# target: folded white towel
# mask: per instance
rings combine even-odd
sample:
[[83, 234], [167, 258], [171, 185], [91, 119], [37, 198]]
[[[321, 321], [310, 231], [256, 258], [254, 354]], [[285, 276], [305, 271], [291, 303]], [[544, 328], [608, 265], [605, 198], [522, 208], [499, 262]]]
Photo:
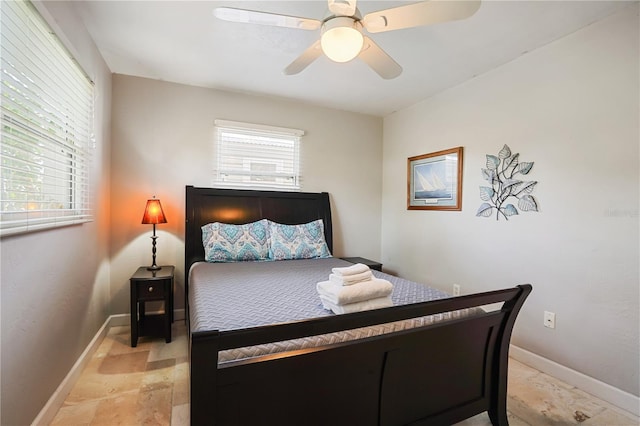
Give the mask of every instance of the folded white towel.
[[334, 274], [329, 274], [329, 281], [331, 281], [338, 285], [345, 286], [351, 285], [357, 283], [370, 280], [374, 278], [372, 273], [369, 269], [369, 271], [351, 275], [346, 275], [342, 276]]
[[330, 281], [319, 282], [316, 287], [318, 294], [335, 304], [342, 305], [360, 302], [387, 296], [391, 294], [393, 286], [388, 280], [374, 278], [369, 281], [360, 282], [352, 285], [346, 286], [338, 285]]
[[338, 267], [332, 268], [332, 273], [336, 275], [344, 276], [348, 275], [352, 275], [368, 271], [370, 270], [368, 266], [361, 263], [357, 263], [347, 267]]
[[390, 295], [385, 297], [372, 299], [365, 301], [342, 305], [338, 305], [332, 302], [321, 295], [320, 298], [325, 309], [333, 311], [336, 314], [344, 314], [388, 307], [394, 306]]

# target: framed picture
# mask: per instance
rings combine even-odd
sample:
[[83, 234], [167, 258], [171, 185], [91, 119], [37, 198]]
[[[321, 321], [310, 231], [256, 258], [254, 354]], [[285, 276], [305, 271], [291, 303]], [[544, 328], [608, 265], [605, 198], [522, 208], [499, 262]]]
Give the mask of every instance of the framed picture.
[[408, 158], [407, 189], [407, 210], [442, 210], [461, 211], [463, 148], [458, 147], [450, 149], [422, 155]]

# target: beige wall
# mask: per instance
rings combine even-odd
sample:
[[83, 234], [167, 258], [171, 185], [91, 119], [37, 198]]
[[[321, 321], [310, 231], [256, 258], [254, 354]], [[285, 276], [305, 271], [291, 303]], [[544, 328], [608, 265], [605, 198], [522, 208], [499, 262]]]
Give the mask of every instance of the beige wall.
[[[451, 292], [453, 283], [461, 285], [463, 294], [530, 282], [534, 288], [516, 324], [513, 342], [518, 346], [637, 396], [639, 392], [639, 137], [639, 57], [638, 3], [622, 12], [535, 51], [501, 67], [384, 119], [382, 246], [384, 263], [399, 274]], [[406, 211], [406, 162], [408, 157], [458, 146], [464, 146], [463, 209], [459, 212]], [[505, 143], [523, 160], [536, 162], [528, 177], [539, 182], [533, 194], [539, 200], [540, 212], [524, 212], [508, 221], [474, 216], [481, 203], [478, 187], [487, 184], [480, 175], [488, 154], [496, 155]], [[543, 328], [544, 310], [556, 312], [557, 329]]]
[[116, 74], [113, 80], [112, 170], [111, 193], [112, 240], [111, 285], [112, 314], [129, 312], [129, 278], [138, 266], [151, 264], [151, 226], [140, 224], [146, 199], [154, 195], [160, 198], [168, 220], [167, 224], [158, 226], [158, 264], [174, 264], [177, 268], [175, 303], [177, 309], [183, 308], [184, 244], [184, 185], [211, 186], [212, 168], [213, 126], [215, 118], [301, 129], [307, 132], [301, 141], [302, 191], [325, 191], [330, 193], [334, 226], [334, 255], [365, 256], [379, 260], [382, 147], [382, 118], [322, 108], [284, 100], [181, 85]]
[[38, 4], [45, 17], [63, 39], [95, 83], [96, 98], [95, 121], [96, 146], [93, 159], [92, 189], [94, 194], [95, 218], [93, 222], [69, 227], [4, 238], [0, 240], [1, 292], [1, 425], [23, 425], [31, 423], [56, 389], [109, 315], [109, 161], [111, 74], [69, 3], [47, 2], [46, 7]]

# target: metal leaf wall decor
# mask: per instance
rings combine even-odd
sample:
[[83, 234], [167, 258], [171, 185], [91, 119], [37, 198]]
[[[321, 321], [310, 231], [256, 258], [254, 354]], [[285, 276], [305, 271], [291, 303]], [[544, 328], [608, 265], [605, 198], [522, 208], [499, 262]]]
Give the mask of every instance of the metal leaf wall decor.
[[[490, 217], [495, 209], [497, 221], [502, 215], [507, 221], [510, 216], [519, 215], [518, 208], [522, 211], [538, 211], [538, 204], [536, 200], [531, 194], [537, 184], [537, 181], [526, 181], [521, 179], [530, 172], [534, 164], [533, 162], [520, 162], [518, 153], [512, 154], [511, 149], [505, 144], [497, 156], [491, 155], [486, 155], [486, 168], [482, 168], [482, 176], [491, 186], [480, 186], [480, 198], [484, 201], [475, 215], [479, 217]], [[517, 199], [517, 208], [511, 203], [513, 198]]]

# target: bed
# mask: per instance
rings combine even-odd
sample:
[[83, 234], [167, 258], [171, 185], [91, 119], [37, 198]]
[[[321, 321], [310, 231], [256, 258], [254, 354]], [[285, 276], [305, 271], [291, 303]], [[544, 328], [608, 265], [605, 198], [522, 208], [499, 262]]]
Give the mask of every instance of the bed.
[[[506, 400], [509, 340], [518, 312], [532, 288], [528, 285], [453, 298], [422, 285], [374, 271], [377, 276], [394, 280], [394, 307], [337, 315], [322, 310], [298, 315], [295, 305], [314, 304], [308, 292], [298, 294], [296, 290], [272, 290], [275, 294], [287, 296], [267, 304], [276, 308], [293, 301], [280, 315], [266, 308], [268, 315], [253, 319], [256, 308], [247, 306], [239, 288], [246, 281], [256, 280], [240, 276], [256, 269], [263, 284], [262, 295], [294, 271], [302, 277], [293, 280], [314, 282], [328, 270], [349, 263], [335, 258], [219, 264], [205, 263], [201, 226], [215, 222], [243, 224], [265, 219], [284, 224], [302, 224], [322, 219], [327, 247], [332, 251], [333, 239], [329, 194], [325, 193], [304, 193], [200, 188], [186, 186], [185, 265], [185, 298], [190, 344], [190, 380], [191, 424], [196, 425], [449, 425], [486, 411], [494, 425], [507, 425]], [[398, 288], [421, 292], [417, 302], [409, 301]], [[367, 330], [367, 337], [345, 338], [359, 330]], [[228, 293], [207, 293], [210, 286], [225, 288]], [[482, 307], [500, 306], [492, 311]], [[202, 284], [210, 278], [215, 284]]]

